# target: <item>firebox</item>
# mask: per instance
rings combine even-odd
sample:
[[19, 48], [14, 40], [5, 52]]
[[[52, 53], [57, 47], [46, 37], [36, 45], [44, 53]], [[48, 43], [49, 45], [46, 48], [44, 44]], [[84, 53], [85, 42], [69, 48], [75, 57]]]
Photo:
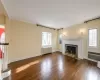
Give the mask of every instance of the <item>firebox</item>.
[[66, 54], [71, 55], [75, 57], [78, 57], [78, 45], [69, 44], [65, 44], [65, 53], [68, 53]]

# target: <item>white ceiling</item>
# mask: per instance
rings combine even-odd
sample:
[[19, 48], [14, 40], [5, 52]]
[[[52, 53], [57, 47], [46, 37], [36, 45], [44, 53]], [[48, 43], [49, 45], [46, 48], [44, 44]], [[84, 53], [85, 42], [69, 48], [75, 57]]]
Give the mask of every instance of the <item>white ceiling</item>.
[[95, 17], [100, 16], [100, 0], [2, 0], [2, 1], [7, 12], [10, 18], [19, 20], [28, 22], [33, 23], [37, 23], [42, 25], [51, 27], [56, 28], [68, 27], [72, 25], [80, 23], [84, 21]]

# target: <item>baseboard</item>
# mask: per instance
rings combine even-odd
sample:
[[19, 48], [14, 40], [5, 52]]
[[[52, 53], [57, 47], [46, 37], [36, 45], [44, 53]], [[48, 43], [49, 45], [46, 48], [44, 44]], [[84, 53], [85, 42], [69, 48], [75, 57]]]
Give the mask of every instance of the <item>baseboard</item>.
[[[41, 55], [37, 55], [30, 57], [28, 57], [18, 58], [14, 60], [8, 62], [8, 64], [19, 61], [27, 59], [34, 58], [45, 54], [39, 54]], [[59, 51], [55, 51], [50, 53], [54, 53], [58, 52], [63, 53]], [[47, 52], [46, 54], [48, 54]]]
[[52, 51], [51, 53], [46, 53], [41, 55], [45, 55], [52, 54]]
[[56, 52], [52, 52], [55, 53], [63, 53], [59, 51], [54, 51]]
[[99, 61], [87, 58], [84, 58], [84, 59], [95, 62], [97, 62]]
[[46, 55], [56, 53], [63, 53], [59, 51], [54, 51], [56, 52], [46, 53], [41, 55]]
[[11, 70], [9, 70], [3, 73], [2, 74], [2, 79], [3, 79], [10, 76], [11, 74]]
[[24, 60], [37, 57], [42, 55], [41, 53], [40, 55], [36, 55], [31, 57], [28, 57], [18, 58], [14, 60], [8, 62], [8, 64], [15, 62]]
[[58, 49], [51, 51], [54, 52], [63, 52]]

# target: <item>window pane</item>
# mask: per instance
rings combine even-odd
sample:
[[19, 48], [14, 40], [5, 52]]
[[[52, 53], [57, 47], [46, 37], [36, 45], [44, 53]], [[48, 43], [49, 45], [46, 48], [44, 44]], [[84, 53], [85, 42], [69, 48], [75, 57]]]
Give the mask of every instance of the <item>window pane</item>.
[[42, 32], [42, 46], [50, 46], [51, 44], [51, 39], [52, 41], [51, 36], [52, 38], [51, 34], [52, 33], [46, 32]]
[[90, 29], [89, 32], [89, 46], [91, 46], [96, 47], [97, 45], [97, 29]]

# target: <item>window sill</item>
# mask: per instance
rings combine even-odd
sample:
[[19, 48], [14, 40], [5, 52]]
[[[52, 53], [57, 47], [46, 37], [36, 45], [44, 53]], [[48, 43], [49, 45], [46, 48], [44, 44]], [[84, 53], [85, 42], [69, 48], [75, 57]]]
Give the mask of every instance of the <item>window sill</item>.
[[42, 46], [42, 48], [51, 48], [53, 46]]
[[88, 48], [98, 48], [98, 46], [93, 47], [95, 46], [88, 46]]

